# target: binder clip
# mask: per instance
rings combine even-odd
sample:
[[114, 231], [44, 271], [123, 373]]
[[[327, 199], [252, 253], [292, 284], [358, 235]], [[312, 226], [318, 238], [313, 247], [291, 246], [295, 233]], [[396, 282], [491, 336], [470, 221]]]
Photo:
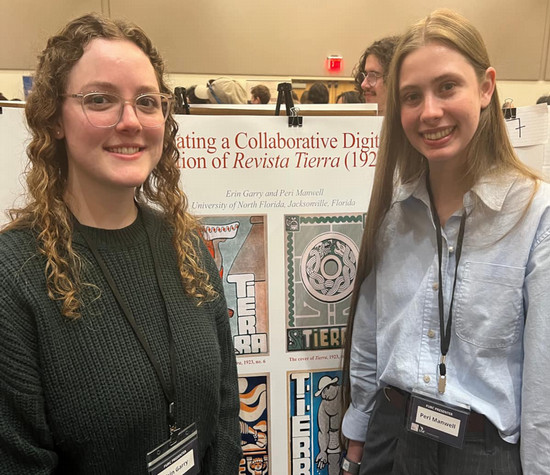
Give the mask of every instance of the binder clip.
[[513, 105], [513, 99], [509, 98], [506, 98], [504, 102], [502, 109], [504, 116], [505, 120], [509, 120], [516, 119], [516, 116], [517, 110]]
[[299, 109], [293, 106], [290, 110], [290, 115], [288, 118], [288, 126], [291, 127], [302, 127], [303, 123], [303, 117], [298, 115]]

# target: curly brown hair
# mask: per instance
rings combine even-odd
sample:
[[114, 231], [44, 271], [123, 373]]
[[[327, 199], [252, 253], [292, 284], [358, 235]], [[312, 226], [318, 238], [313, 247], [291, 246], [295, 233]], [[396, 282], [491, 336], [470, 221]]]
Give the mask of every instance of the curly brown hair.
[[[39, 56], [31, 93], [24, 109], [32, 138], [26, 150], [29, 160], [26, 172], [28, 193], [26, 205], [9, 210], [11, 221], [4, 229], [31, 229], [36, 235], [39, 251], [46, 259], [45, 272], [49, 298], [61, 301], [63, 316], [78, 319], [82, 303], [79, 297], [83, 283], [80, 278], [81, 268], [80, 258], [72, 246], [72, 215], [63, 198], [67, 183], [68, 162], [64, 141], [55, 139], [56, 126], [60, 117], [62, 103], [70, 71], [83, 54], [90, 41], [97, 38], [128, 40], [138, 46], [148, 57], [154, 69], [161, 93], [171, 93], [164, 79], [164, 63], [159, 53], [142, 29], [129, 22], [110, 19], [99, 14], [87, 14], [68, 23], [60, 32], [49, 39], [45, 48]], [[141, 187], [136, 188], [135, 198], [138, 203], [152, 202], [162, 210], [167, 223], [173, 231], [172, 241], [178, 257], [178, 266], [185, 292], [194, 298], [197, 304], [214, 299], [216, 294], [202, 265], [199, 248], [200, 230], [198, 221], [187, 212], [187, 199], [179, 185], [179, 171], [176, 164], [179, 154], [176, 144], [178, 127], [171, 110], [166, 122], [162, 154], [158, 164]]]
[[364, 72], [366, 60], [369, 55], [375, 56], [378, 60], [383, 70], [383, 80], [386, 82], [391, 61], [400, 37], [398, 36], [388, 36], [376, 41], [367, 47], [360, 58], [352, 73], [354, 77], [357, 91], [361, 94], [363, 93], [361, 88], [362, 78], [359, 76]]

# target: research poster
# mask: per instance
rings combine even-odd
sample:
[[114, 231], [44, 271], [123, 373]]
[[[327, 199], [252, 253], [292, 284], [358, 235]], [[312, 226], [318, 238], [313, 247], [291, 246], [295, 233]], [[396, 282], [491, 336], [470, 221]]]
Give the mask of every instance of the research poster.
[[179, 116], [178, 143], [182, 185], [189, 198], [189, 210], [201, 217], [204, 238], [219, 269], [228, 303], [230, 321], [240, 377], [242, 446], [244, 455], [240, 469], [242, 474], [336, 475], [342, 450], [339, 444], [342, 352], [361, 239], [379, 146], [381, 118], [360, 116], [327, 117], [305, 116], [301, 127], [289, 127], [286, 116]]

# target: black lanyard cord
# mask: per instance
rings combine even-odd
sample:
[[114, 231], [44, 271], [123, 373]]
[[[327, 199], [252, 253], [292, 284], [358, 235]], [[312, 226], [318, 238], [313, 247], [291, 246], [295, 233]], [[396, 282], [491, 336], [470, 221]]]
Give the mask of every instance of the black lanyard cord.
[[103, 259], [99, 253], [95, 242], [92, 237], [87, 234], [83, 227], [75, 218], [75, 223], [77, 228], [87, 244], [102, 272], [116, 300], [148, 358], [155, 372], [161, 387], [167, 403], [167, 412], [168, 424], [172, 434], [177, 428], [174, 411], [175, 399], [175, 377], [176, 367], [175, 344], [169, 321], [165, 295], [160, 280], [160, 267], [152, 246], [152, 240], [146, 225], [145, 228], [154, 264], [156, 278], [162, 297], [167, 321], [170, 365], [170, 384], [168, 384], [163, 376], [159, 361], [154, 355], [146, 338], [142, 330], [137, 324], [131, 311], [114, 280]]
[[440, 220], [434, 202], [429, 179], [428, 175], [425, 182], [430, 200], [430, 204], [436, 231], [436, 235], [438, 251], [438, 275], [439, 279], [438, 290], [438, 300], [440, 327], [440, 337], [441, 359], [439, 366], [439, 372], [440, 376], [438, 388], [440, 393], [444, 393], [446, 381], [446, 356], [448, 352], [450, 344], [452, 327], [452, 316], [456, 285], [457, 281], [458, 268], [462, 251], [466, 218], [466, 211], [464, 210], [461, 217], [460, 225], [455, 253], [455, 267], [451, 298], [446, 326], [445, 323], [442, 270], [442, 233]]

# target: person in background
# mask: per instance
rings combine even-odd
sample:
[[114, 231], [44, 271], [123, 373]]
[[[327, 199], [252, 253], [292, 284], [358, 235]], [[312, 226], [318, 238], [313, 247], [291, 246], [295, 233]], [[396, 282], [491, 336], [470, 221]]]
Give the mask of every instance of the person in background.
[[536, 104], [542, 104], [546, 103], [546, 104], [550, 105], [550, 95], [543, 95], [538, 98]]
[[158, 465], [175, 470], [174, 458], [181, 453], [198, 474], [236, 475], [241, 456], [237, 372], [225, 298], [216, 266], [200, 237], [200, 224], [187, 211], [187, 199], [179, 185], [178, 152], [175, 141], [178, 129], [172, 113], [172, 98], [164, 78], [164, 62], [146, 34], [138, 26], [92, 13], [73, 20], [49, 40], [40, 57], [25, 110], [31, 137], [27, 152], [30, 161], [26, 171], [27, 201], [22, 207], [10, 210], [11, 219], [0, 235], [0, 474], [133, 475], [159, 473]]
[[300, 104], [307, 104], [311, 103], [308, 98], [309, 93], [308, 90], [304, 90], [301, 95], [299, 100]]
[[201, 99], [196, 96], [195, 93], [196, 85], [193, 85], [186, 89], [186, 91], [187, 99], [189, 104], [208, 104], [209, 100], [205, 99]]
[[197, 98], [205, 100], [212, 104], [247, 104], [247, 95], [245, 89], [239, 81], [228, 77], [221, 77], [211, 81], [210, 81], [205, 85], [197, 85], [194, 92]]
[[316, 82], [309, 88], [307, 97], [308, 103], [315, 104], [329, 104], [329, 92], [327, 86], [322, 82]]
[[344, 362], [345, 408], [342, 431], [348, 442], [348, 451], [342, 465], [344, 474], [479, 475], [541, 475], [550, 468], [550, 373], [545, 364], [550, 330], [550, 185], [518, 158], [510, 142], [496, 88], [496, 76], [480, 33], [468, 20], [450, 10], [438, 10], [409, 28], [397, 46], [388, 80], [388, 98], [372, 193], [361, 247], [347, 333]]
[[251, 99], [250, 104], [268, 104], [271, 98], [271, 94], [269, 88], [262, 84], [254, 86], [251, 90]]
[[336, 102], [337, 104], [356, 103], [360, 103], [364, 102], [363, 98], [364, 97], [355, 91], [347, 91], [338, 95]]
[[5, 101], [9, 100], [6, 98], [8, 97], [5, 97], [0, 91], [0, 100]]
[[378, 106], [378, 115], [384, 115], [386, 99], [387, 89], [388, 72], [395, 48], [399, 40], [399, 36], [389, 36], [376, 41], [366, 48], [354, 70], [353, 74], [355, 78], [356, 86], [357, 91], [364, 96], [366, 103], [376, 103]]

